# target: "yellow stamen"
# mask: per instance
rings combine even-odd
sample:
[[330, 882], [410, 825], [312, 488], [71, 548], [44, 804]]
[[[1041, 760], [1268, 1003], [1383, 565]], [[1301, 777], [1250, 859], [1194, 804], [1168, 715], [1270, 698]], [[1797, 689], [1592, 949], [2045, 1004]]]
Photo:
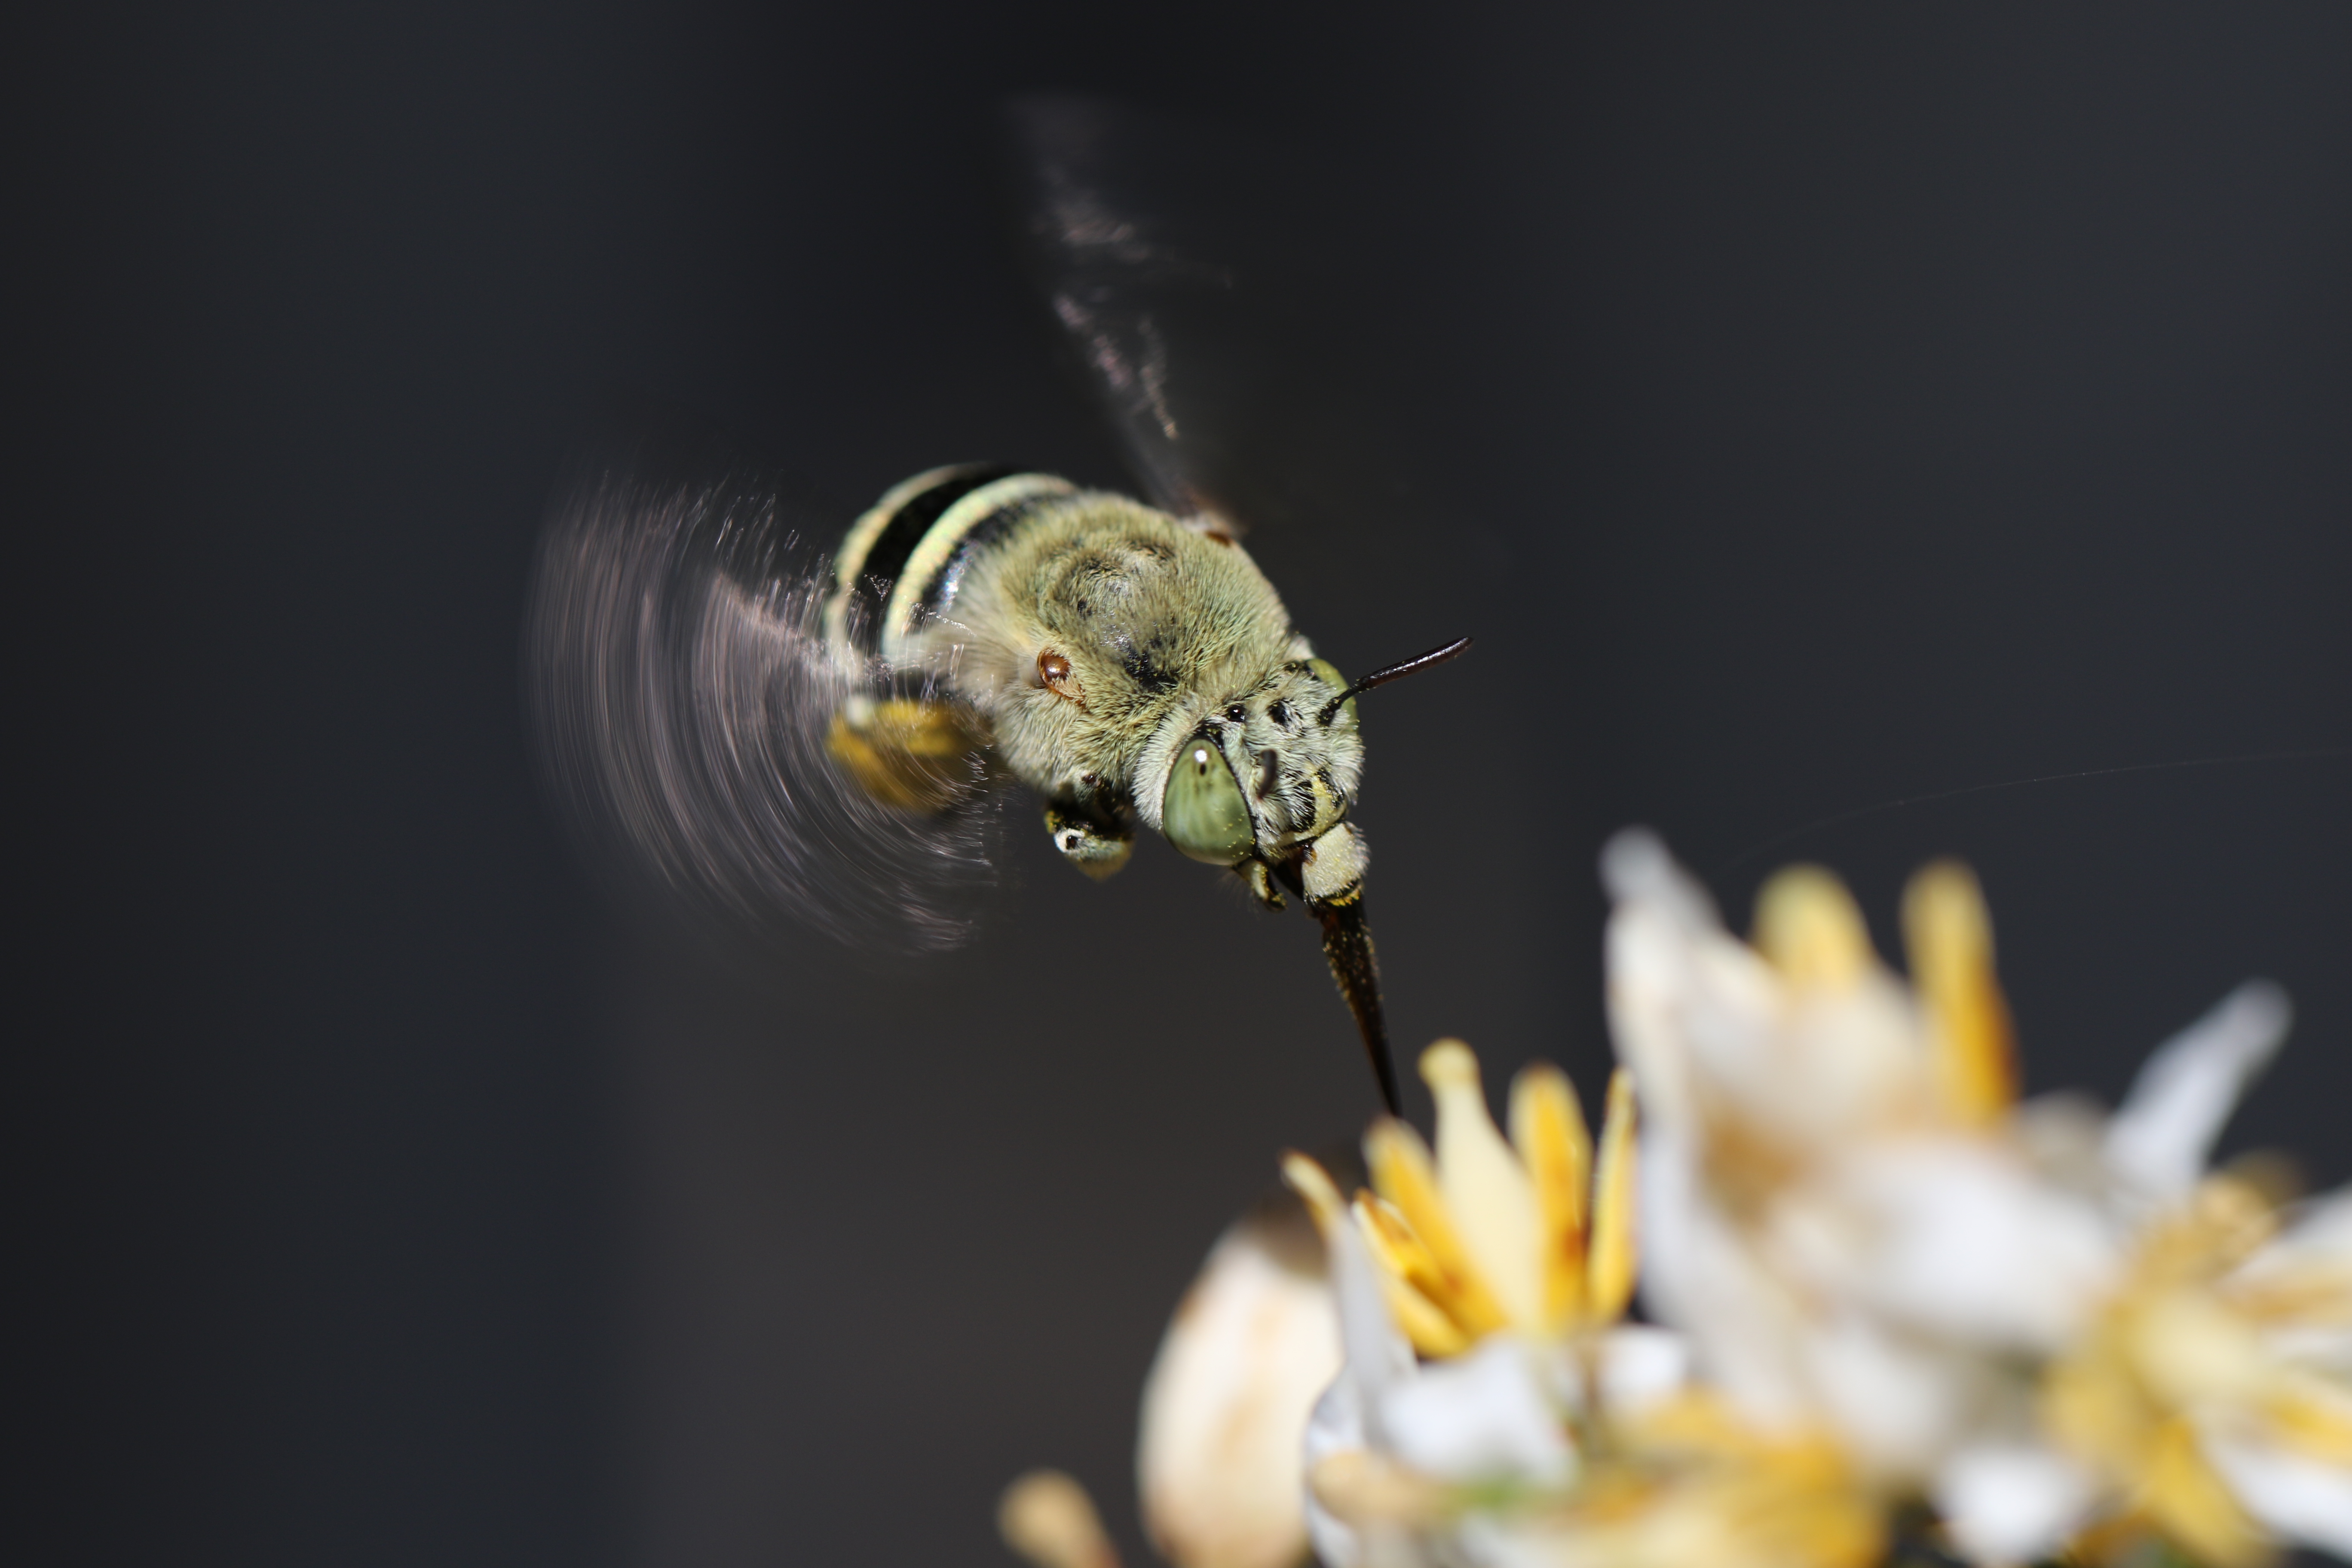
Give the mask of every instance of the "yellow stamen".
[[1436, 1112], [1436, 1177], [1450, 1218], [1477, 1271], [1513, 1322], [1532, 1328], [1541, 1321], [1544, 1306], [1544, 1229], [1536, 1192], [1525, 1168], [1494, 1123], [1487, 1106], [1475, 1058], [1463, 1042], [1448, 1039], [1434, 1043], [1421, 1058], [1421, 1071], [1433, 1096]]
[[1845, 990], [1861, 982], [1875, 962], [1865, 923], [1845, 888], [1833, 875], [1817, 867], [1795, 866], [1775, 874], [1758, 894], [1754, 945], [1791, 986], [1801, 990]]
[[1364, 1141], [1366, 1159], [1375, 1190], [1397, 1208], [1429, 1253], [1442, 1278], [1447, 1311], [1475, 1337], [1505, 1326], [1508, 1320], [1465, 1249], [1448, 1215], [1426, 1146], [1412, 1127], [1391, 1117], [1377, 1121]]
[[1587, 1197], [1591, 1175], [1591, 1137], [1574, 1090], [1564, 1074], [1546, 1063], [1525, 1068], [1515, 1080], [1510, 1103], [1512, 1140], [1534, 1186], [1544, 1230], [1544, 1325], [1555, 1331], [1570, 1325], [1583, 1310], [1585, 1293]]
[[1353, 1207], [1354, 1216], [1381, 1277], [1383, 1292], [1394, 1316], [1417, 1352], [1429, 1356], [1450, 1356], [1468, 1348], [1470, 1337], [1446, 1309], [1453, 1295], [1433, 1257], [1398, 1211], [1369, 1193], [1359, 1193]]
[[1591, 1246], [1587, 1268], [1587, 1310], [1591, 1322], [1607, 1323], [1622, 1316], [1631, 1300], [1637, 1270], [1634, 1086], [1631, 1071], [1620, 1067], [1611, 1079], [1595, 1189]]
[[1067, 1474], [1055, 1470], [1035, 1470], [1020, 1477], [1004, 1493], [998, 1514], [999, 1531], [1008, 1548], [1041, 1568], [1118, 1568], [1118, 1556], [1084, 1488]]
[[2054, 1365], [2045, 1375], [2042, 1394], [2042, 1418], [2049, 1430], [2070, 1450], [2117, 1476], [2139, 1474], [2148, 1461], [2149, 1434], [2157, 1415], [2122, 1355], [2116, 1328], [2111, 1324], [2096, 1329], [2081, 1352]]
[[2252, 1568], [2268, 1561], [2272, 1555], [2257, 1528], [2239, 1506], [2226, 1483], [2204, 1458], [2189, 1421], [2174, 1417], [2158, 1433], [2135, 1501], [2167, 1533], [2202, 1562], [2219, 1568]]
[[1937, 1080], [1947, 1108], [1963, 1126], [1981, 1126], [2000, 1118], [2016, 1100], [2018, 1092], [2013, 1031], [2008, 1006], [1995, 977], [1991, 928], [1979, 884], [1966, 866], [1944, 859], [1924, 868], [1910, 880], [1903, 902], [1903, 921], [1912, 977], [1931, 1024]]
[[1293, 1150], [1284, 1152], [1280, 1169], [1286, 1184], [1303, 1200], [1327, 1247], [1334, 1226], [1344, 1223], [1345, 1203], [1337, 1187], [1318, 1162]]
[[2268, 1413], [2283, 1442], [2311, 1459], [2343, 1468], [2352, 1468], [2352, 1411], [2340, 1395], [2308, 1388], [2290, 1391], [2273, 1400]]

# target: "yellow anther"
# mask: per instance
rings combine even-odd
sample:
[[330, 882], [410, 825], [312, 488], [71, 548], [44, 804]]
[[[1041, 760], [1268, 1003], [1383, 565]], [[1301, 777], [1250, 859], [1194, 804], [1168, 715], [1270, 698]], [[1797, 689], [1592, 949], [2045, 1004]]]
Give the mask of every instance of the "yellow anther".
[[1595, 1185], [1591, 1243], [1587, 1270], [1587, 1311], [1592, 1322], [1612, 1322], [1624, 1312], [1633, 1294], [1638, 1264], [1636, 1231], [1635, 1106], [1633, 1079], [1629, 1070], [1620, 1067], [1611, 1080]]
[[2158, 1433], [2135, 1501], [2164, 1531], [2199, 1561], [2217, 1568], [2255, 1568], [2273, 1556], [2261, 1532], [2237, 1502], [2230, 1488], [2204, 1457], [2193, 1426], [2183, 1416], [2168, 1420]]
[[2018, 1090], [2013, 1035], [2008, 1006], [1995, 976], [1990, 923], [1979, 885], [1966, 866], [1947, 859], [1927, 867], [1911, 879], [1903, 901], [1903, 921], [1912, 979], [1930, 1021], [1937, 1085], [1948, 1111], [1964, 1126], [1982, 1125], [1998, 1119], [2016, 1101]]
[[1280, 1169], [1285, 1182], [1304, 1202], [1328, 1247], [1333, 1228], [1343, 1221], [1346, 1205], [1336, 1185], [1318, 1162], [1293, 1150], [1283, 1154]]
[[1505, 1326], [1508, 1320], [1466, 1250], [1447, 1213], [1427, 1147], [1411, 1126], [1389, 1117], [1377, 1121], [1365, 1139], [1365, 1153], [1374, 1189], [1396, 1208], [1425, 1247], [1445, 1284], [1448, 1308], [1475, 1337]]
[[1875, 962], [1866, 926], [1848, 890], [1832, 874], [1813, 866], [1796, 866], [1778, 872], [1758, 894], [1754, 945], [1792, 987], [1809, 990], [1843, 990], [1860, 983]]
[[2267, 1412], [2286, 1445], [2305, 1458], [2338, 1468], [2352, 1468], [2352, 1412], [2347, 1412], [2331, 1389], [2324, 1392], [2305, 1386], [2292, 1390], [2275, 1399]]
[[1442, 1040], [1423, 1053], [1420, 1068], [1433, 1095], [1436, 1112], [1435, 1176], [1448, 1215], [1470, 1260], [1514, 1324], [1534, 1329], [1542, 1320], [1545, 1298], [1544, 1231], [1538, 1199], [1526, 1169], [1494, 1123], [1487, 1106], [1475, 1058], [1461, 1041]]
[[1591, 1161], [1591, 1137], [1574, 1091], [1564, 1073], [1546, 1063], [1524, 1068], [1514, 1083], [1510, 1104], [1512, 1141], [1533, 1184], [1543, 1227], [1544, 1291], [1543, 1323], [1556, 1331], [1571, 1324], [1584, 1307], [1587, 1206]]
[[1397, 1211], [1369, 1193], [1359, 1193], [1351, 1212], [1380, 1274], [1384, 1296], [1394, 1317], [1418, 1353], [1434, 1357], [1452, 1356], [1468, 1348], [1471, 1339], [1448, 1310], [1452, 1293], [1433, 1260]]

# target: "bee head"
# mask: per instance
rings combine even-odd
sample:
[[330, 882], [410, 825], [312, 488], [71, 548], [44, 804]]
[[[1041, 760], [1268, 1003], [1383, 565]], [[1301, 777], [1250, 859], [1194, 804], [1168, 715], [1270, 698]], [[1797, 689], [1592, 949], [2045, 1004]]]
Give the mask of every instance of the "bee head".
[[1354, 694], [1460, 653], [1469, 643], [1465, 639], [1436, 653], [1376, 672], [1351, 685], [1328, 660], [1310, 658], [1288, 660], [1222, 703], [1184, 715], [1190, 721], [1171, 749], [1159, 826], [1177, 849], [1192, 858], [1229, 867], [1256, 857], [1282, 860], [1331, 830], [1346, 818], [1360, 788], [1364, 755]]

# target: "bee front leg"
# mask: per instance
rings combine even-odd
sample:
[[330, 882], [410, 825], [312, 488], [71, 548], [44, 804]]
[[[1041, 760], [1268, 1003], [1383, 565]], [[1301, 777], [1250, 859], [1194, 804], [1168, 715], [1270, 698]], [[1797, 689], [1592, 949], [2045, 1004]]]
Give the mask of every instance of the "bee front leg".
[[1269, 911], [1278, 911], [1286, 908], [1286, 900], [1280, 889], [1263, 860], [1250, 859], [1234, 868], [1262, 908]]
[[1133, 846], [1133, 826], [1066, 799], [1047, 802], [1044, 812], [1046, 828], [1055, 847], [1080, 871], [1097, 881], [1111, 876], [1128, 863]]

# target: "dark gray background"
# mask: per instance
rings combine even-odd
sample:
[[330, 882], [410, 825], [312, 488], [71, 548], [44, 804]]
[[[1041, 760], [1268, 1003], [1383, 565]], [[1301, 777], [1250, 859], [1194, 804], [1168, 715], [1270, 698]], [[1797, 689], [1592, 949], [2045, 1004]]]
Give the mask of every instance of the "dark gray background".
[[521, 728], [516, 642], [534, 525], [568, 445], [618, 400], [648, 394], [737, 425], [853, 501], [925, 465], [990, 455], [1117, 478], [1002, 239], [986, 147], [993, 100], [1038, 87], [1120, 92], [1315, 150], [1352, 221], [1328, 264], [1328, 363], [1294, 366], [1267, 457], [1299, 505], [1252, 543], [1325, 652], [1355, 669], [1472, 632], [1472, 660], [1368, 700], [1375, 910], [1401, 1043], [1459, 1032], [1499, 1071], [1538, 1053], [1600, 1080], [1597, 845], [1626, 821], [1656, 825], [1740, 918], [1763, 870], [1801, 855], [1843, 869], [1886, 939], [1901, 875], [1933, 853], [1966, 854], [1988, 884], [2033, 1084], [2119, 1091], [2141, 1051], [2250, 973], [2291, 987], [2298, 1035], [2232, 1137], [2298, 1149], [2315, 1180], [2351, 1176], [2352, 760], [2246, 761], [1950, 796], [1776, 836], [1878, 803], [2044, 774], [2352, 744], [2345, 590], [2352, 454], [2352, 16], [2342, 5], [1472, 8], [1406, 18], [1270, 9], [766, 5], [90, 8], [11, 35], [9, 435], [16, 588], [20, 879], [34, 1022], [14, 1039], [26, 1393], [44, 1561], [275, 1563], [995, 1562], [993, 1494], [1032, 1462], [1077, 1468], [1129, 1539], [1132, 1405], [1160, 1324], [1203, 1247], [1289, 1145], [1354, 1129], [1370, 1095], [1305, 920], [1267, 921], [1154, 845], [1114, 884], [1085, 886], [1020, 822], [1003, 918], [975, 951], [916, 970], [858, 963], [819, 943], [721, 955], [597, 899], [540, 802]]

